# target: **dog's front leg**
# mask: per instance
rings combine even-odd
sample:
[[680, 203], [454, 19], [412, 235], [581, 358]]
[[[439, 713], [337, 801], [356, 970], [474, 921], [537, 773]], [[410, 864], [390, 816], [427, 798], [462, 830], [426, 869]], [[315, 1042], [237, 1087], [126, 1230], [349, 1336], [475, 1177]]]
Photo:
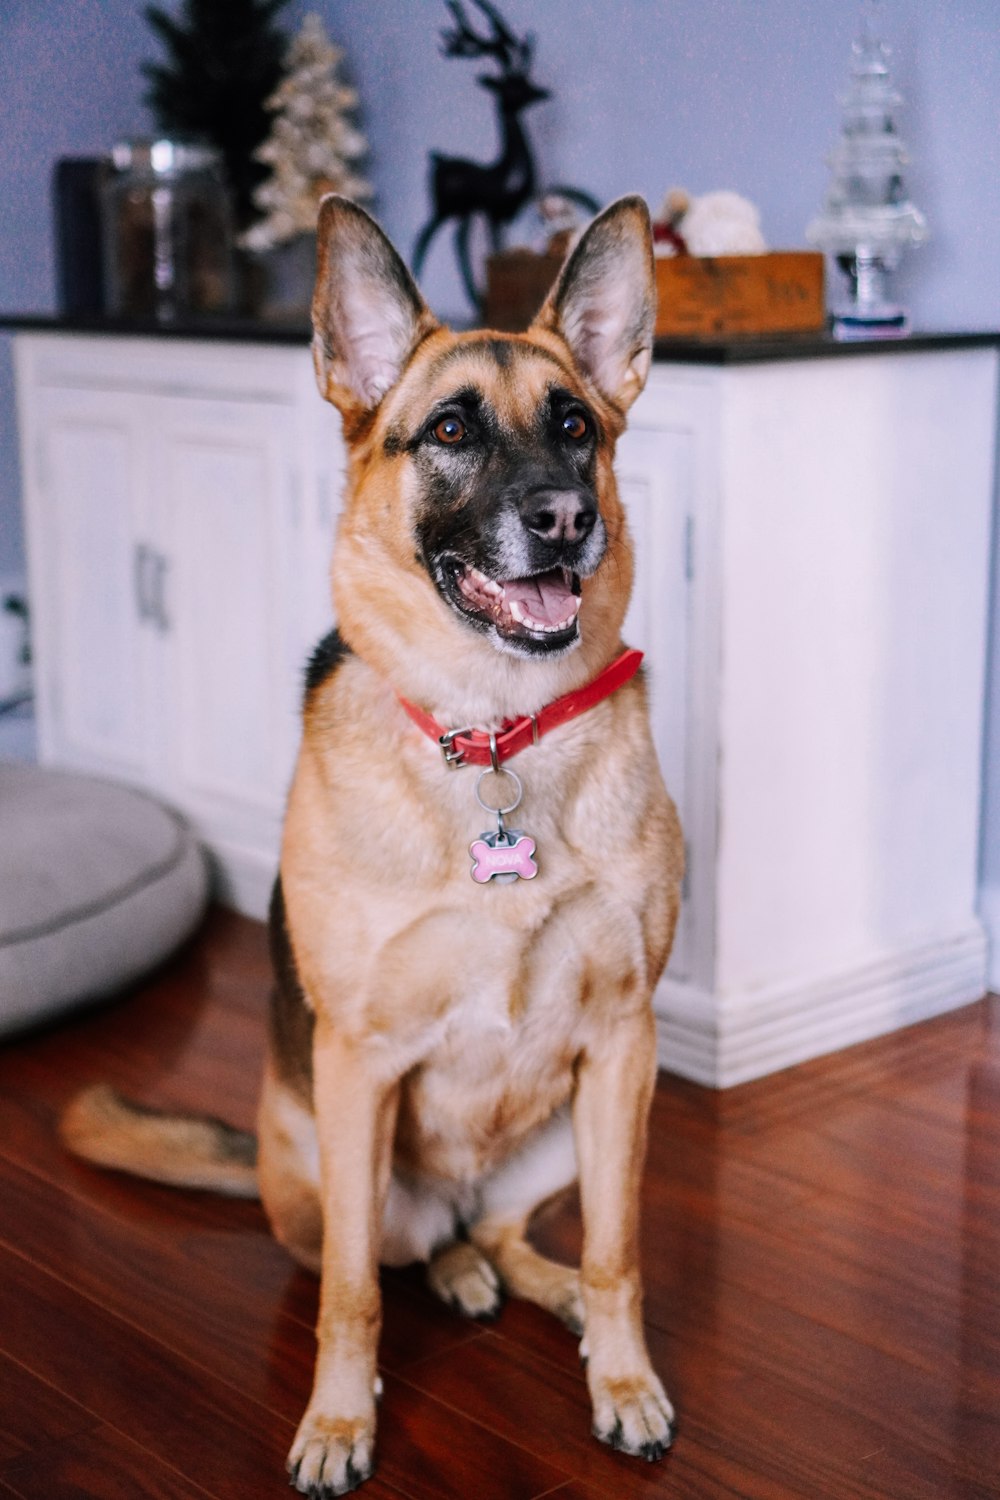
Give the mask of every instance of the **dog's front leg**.
[[324, 1226], [317, 1358], [312, 1395], [289, 1455], [288, 1465], [294, 1486], [303, 1493], [324, 1499], [354, 1490], [373, 1470], [377, 1346], [381, 1323], [378, 1262], [382, 1217], [390, 1170], [398, 1097], [398, 1081], [382, 1077], [372, 1053], [345, 1040], [318, 1018], [314, 1044], [314, 1098], [320, 1150], [321, 1197]]
[[581, 1277], [585, 1313], [588, 1382], [593, 1406], [594, 1435], [616, 1448], [651, 1460], [661, 1457], [672, 1440], [674, 1411], [650, 1363], [643, 1335], [638, 1243], [640, 1178], [645, 1155], [647, 1120], [656, 1071], [655, 1030], [651, 1011], [647, 1008], [637, 1014], [620, 1017], [580, 1059], [574, 1103], [574, 1128], [578, 1158], [584, 1235]]

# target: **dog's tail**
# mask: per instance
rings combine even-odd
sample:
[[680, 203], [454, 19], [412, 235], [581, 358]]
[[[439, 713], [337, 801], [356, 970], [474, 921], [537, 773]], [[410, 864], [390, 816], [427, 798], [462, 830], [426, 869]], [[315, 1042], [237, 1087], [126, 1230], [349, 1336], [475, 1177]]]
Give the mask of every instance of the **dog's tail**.
[[255, 1136], [209, 1116], [170, 1114], [130, 1102], [105, 1084], [86, 1089], [70, 1103], [62, 1118], [60, 1128], [63, 1141], [72, 1153], [98, 1165], [158, 1182], [252, 1199], [259, 1197], [256, 1167], [257, 1145]]

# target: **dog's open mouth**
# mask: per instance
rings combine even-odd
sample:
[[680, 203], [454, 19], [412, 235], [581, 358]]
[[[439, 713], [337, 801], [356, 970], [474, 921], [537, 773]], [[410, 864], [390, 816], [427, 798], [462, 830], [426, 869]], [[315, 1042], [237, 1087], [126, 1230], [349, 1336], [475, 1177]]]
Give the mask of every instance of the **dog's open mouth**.
[[507, 580], [496, 580], [455, 558], [449, 558], [445, 566], [445, 574], [453, 602], [460, 611], [483, 623], [493, 625], [501, 637], [514, 641], [522, 641], [546, 649], [561, 647], [576, 639], [580, 604], [580, 581], [578, 575], [565, 568], [557, 568], [532, 576]]

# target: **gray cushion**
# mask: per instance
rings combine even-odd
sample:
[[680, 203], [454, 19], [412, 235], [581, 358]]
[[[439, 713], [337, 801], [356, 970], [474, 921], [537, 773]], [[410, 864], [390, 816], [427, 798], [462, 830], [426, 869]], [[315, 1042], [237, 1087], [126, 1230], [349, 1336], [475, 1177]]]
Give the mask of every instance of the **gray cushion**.
[[176, 813], [136, 790], [90, 777], [27, 765], [0, 763], [0, 1034], [12, 1032], [124, 987], [164, 959], [195, 928], [209, 898], [206, 860], [191, 831]]

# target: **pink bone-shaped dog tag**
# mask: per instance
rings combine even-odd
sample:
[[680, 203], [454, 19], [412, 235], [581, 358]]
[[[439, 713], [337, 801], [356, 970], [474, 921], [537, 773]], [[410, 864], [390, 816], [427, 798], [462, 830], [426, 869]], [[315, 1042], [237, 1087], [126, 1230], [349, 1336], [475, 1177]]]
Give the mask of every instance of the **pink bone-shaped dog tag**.
[[483, 839], [476, 840], [469, 848], [474, 861], [471, 877], [479, 883], [484, 883], [499, 875], [512, 875], [524, 879], [532, 879], [538, 872], [538, 865], [532, 857], [535, 851], [535, 841], [528, 836], [519, 836], [510, 844], [502, 843], [492, 846]]

